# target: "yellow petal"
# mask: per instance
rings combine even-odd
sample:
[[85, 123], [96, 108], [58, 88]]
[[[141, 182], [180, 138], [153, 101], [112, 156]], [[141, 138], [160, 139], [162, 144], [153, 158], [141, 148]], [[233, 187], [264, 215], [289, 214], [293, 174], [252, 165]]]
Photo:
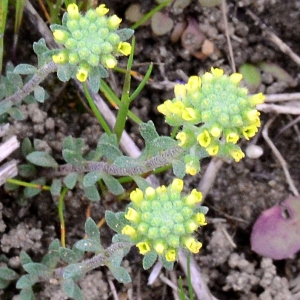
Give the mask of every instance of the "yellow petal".
[[236, 162], [239, 162], [243, 157], [244, 159], [245, 155], [242, 151], [243, 150], [237, 149], [233, 150], [230, 153], [232, 157], [233, 157]]
[[200, 226], [208, 225], [207, 224], [206, 219], [204, 214], [202, 213], [197, 213], [196, 216], [196, 220]]
[[186, 197], [185, 202], [186, 204], [191, 206], [202, 201], [202, 193], [198, 191], [195, 189], [193, 189], [191, 193], [191, 194]]
[[188, 81], [186, 85], [186, 90], [190, 93], [192, 93], [200, 89], [201, 85], [201, 78], [197, 76], [191, 76], [188, 80]]
[[106, 8], [105, 4], [101, 4], [96, 8], [96, 12], [99, 17], [103, 16], [109, 12], [109, 10], [110, 9]]
[[214, 77], [218, 79], [219, 78], [224, 74], [224, 70], [223, 70], [219, 68], [213, 68], [212, 66], [211, 70], [211, 74], [212, 73]]
[[143, 192], [139, 189], [138, 188], [136, 189], [130, 193], [130, 197], [131, 201], [135, 203], [135, 204], [139, 204], [143, 199]]
[[202, 243], [201, 243], [192, 237], [189, 237], [185, 239], [184, 243], [187, 248], [193, 253], [198, 253], [202, 246]]
[[166, 255], [165, 256], [167, 261], [172, 262], [176, 260], [176, 257], [177, 253], [175, 249], [169, 249], [166, 253]]
[[128, 56], [131, 52], [131, 44], [127, 42], [121, 42], [120, 44], [119, 42], [118, 48], [118, 52], [122, 53], [123, 55]]
[[172, 183], [171, 185], [171, 189], [174, 191], [176, 191], [180, 193], [183, 189], [183, 188], [184, 183], [183, 180], [176, 178], [175, 178]]
[[127, 210], [127, 213], [125, 214], [125, 218], [130, 221], [133, 222], [138, 222], [140, 220], [140, 216], [138, 212], [132, 208], [130, 206]]
[[142, 254], [143, 255], [147, 253], [151, 250], [149, 244], [145, 242], [140, 242], [139, 244], [138, 242], [136, 246], [139, 248], [140, 254]]
[[204, 147], [204, 148], [208, 147], [208, 146], [211, 142], [211, 138], [209, 132], [206, 130], [203, 131], [203, 132], [198, 135], [197, 140], [199, 142], [200, 146]]
[[243, 75], [242, 77], [242, 74], [238, 73], [234, 73], [229, 76], [230, 82], [235, 83], [233, 84], [238, 84], [242, 79]]
[[122, 231], [122, 234], [129, 235], [127, 236], [134, 237], [136, 235], [136, 231], [132, 226], [128, 225], [127, 225], [122, 229], [121, 233]]

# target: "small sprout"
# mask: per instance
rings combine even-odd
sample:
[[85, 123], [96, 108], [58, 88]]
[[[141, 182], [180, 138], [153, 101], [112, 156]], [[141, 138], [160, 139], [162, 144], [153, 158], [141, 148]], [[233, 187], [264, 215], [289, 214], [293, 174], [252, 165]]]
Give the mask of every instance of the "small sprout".
[[262, 147], [257, 145], [252, 144], [248, 146], [245, 151], [247, 157], [252, 159], [256, 159], [262, 156], [263, 154], [263, 149]]

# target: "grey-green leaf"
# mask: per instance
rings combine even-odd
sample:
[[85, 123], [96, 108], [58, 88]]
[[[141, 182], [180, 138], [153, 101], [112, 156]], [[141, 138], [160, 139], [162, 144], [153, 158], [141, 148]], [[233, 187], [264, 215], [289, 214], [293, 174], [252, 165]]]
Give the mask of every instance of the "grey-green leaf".
[[77, 263], [75, 264], [71, 264], [69, 265], [64, 269], [63, 276], [64, 279], [72, 279], [77, 280], [81, 278], [85, 273], [86, 271], [83, 264], [81, 263]]
[[88, 199], [92, 201], [99, 201], [100, 199], [100, 195], [96, 187], [95, 186], [94, 184], [93, 186], [85, 187], [84, 188], [84, 192]]
[[57, 72], [57, 76], [62, 82], [66, 82], [70, 80], [70, 78], [76, 74], [76, 70], [77, 66], [73, 66], [69, 64], [64, 64], [66, 65], [59, 65], [58, 68]]
[[83, 251], [87, 252], [91, 252], [98, 253], [102, 250], [101, 244], [92, 239], [88, 238], [86, 239], [77, 241], [75, 245], [76, 248]]
[[50, 271], [49, 268], [43, 264], [39, 263], [35, 263], [34, 262], [30, 263], [23, 265], [23, 267], [29, 274], [39, 276], [44, 276], [51, 273], [51, 269]]
[[66, 177], [64, 177], [63, 181], [67, 188], [68, 187], [69, 189], [73, 189], [76, 184], [78, 176], [78, 173], [74, 172], [71, 172], [73, 173], [69, 173]]
[[50, 192], [52, 196], [59, 196], [61, 191], [62, 186], [61, 181], [60, 179], [54, 179], [52, 182], [50, 189]]
[[12, 102], [10, 101], [5, 101], [7, 102], [3, 102], [1, 103], [0, 101], [0, 115], [1, 115], [8, 112], [8, 111], [12, 106]]
[[18, 274], [13, 270], [5, 267], [1, 267], [0, 270], [0, 278], [3, 279], [7, 280], [8, 281], [16, 280], [18, 278]]
[[72, 280], [71, 279], [69, 280], [65, 280], [62, 285], [62, 288], [63, 290], [67, 295], [75, 300], [84, 300], [84, 296], [81, 290], [77, 284]]
[[21, 110], [16, 107], [11, 107], [8, 112], [10, 116], [14, 118], [15, 120], [20, 121], [24, 120], [24, 117], [25, 119], [23, 112], [22, 114]]
[[86, 222], [85, 223], [85, 232], [89, 238], [100, 244], [100, 233], [99, 229], [97, 225], [92, 218], [88, 218]]
[[123, 29], [117, 30], [116, 32], [119, 36], [121, 41], [125, 41], [132, 37], [133, 33], [134, 35], [134, 31], [133, 29], [125, 28]]
[[34, 149], [30, 140], [28, 137], [25, 137], [22, 142], [21, 145], [21, 151], [23, 156], [25, 157], [29, 154], [34, 151]]
[[107, 186], [109, 190], [110, 190], [112, 194], [116, 195], [120, 195], [124, 192], [124, 188], [123, 187], [119, 182], [119, 181], [112, 176], [108, 174], [104, 174], [102, 179]]
[[174, 160], [172, 164], [173, 172], [176, 177], [181, 179], [185, 176], [186, 172], [185, 173], [186, 164], [181, 160]]
[[21, 265], [24, 265], [32, 262], [32, 260], [28, 254], [26, 252], [22, 251], [20, 254], [20, 257]]
[[113, 276], [120, 282], [126, 284], [126, 283], [130, 283], [131, 281], [130, 275], [128, 273], [125, 268], [121, 267], [116, 267], [112, 265], [110, 265], [109, 268], [112, 273]]
[[38, 102], [43, 103], [45, 99], [45, 95], [46, 95], [44, 88], [40, 86], [36, 86], [34, 89], [34, 96]]
[[37, 165], [43, 167], [50, 167], [54, 168], [58, 167], [58, 163], [56, 162], [52, 156], [45, 152], [39, 151], [35, 151], [26, 156], [26, 158], [27, 160], [35, 165]]
[[89, 187], [94, 185], [97, 181], [101, 179], [104, 173], [101, 171], [94, 171], [86, 174], [83, 179], [83, 186], [85, 187]]
[[110, 211], [106, 211], [105, 214], [105, 218], [106, 222], [110, 228], [119, 233], [120, 233], [127, 222], [127, 221], [124, 216], [125, 214], [124, 212], [120, 212], [116, 213]]
[[84, 159], [79, 153], [72, 150], [66, 149], [65, 148], [62, 152], [63, 157], [67, 163], [77, 166], [83, 166], [85, 161]]
[[31, 274], [26, 274], [22, 276], [21, 276], [19, 280], [18, 280], [16, 284], [16, 288], [20, 289], [24, 289], [31, 288], [38, 280], [38, 276]]
[[30, 198], [35, 196], [39, 194], [42, 190], [39, 186], [45, 185], [45, 178], [41, 178], [34, 180], [30, 182], [30, 183], [36, 184], [38, 186], [36, 188], [32, 187], [26, 187], [24, 190], [24, 195], [26, 198]]
[[151, 251], [149, 252], [144, 255], [143, 262], [143, 266], [144, 270], [147, 270], [152, 267], [155, 262], [157, 258], [157, 254], [156, 251]]
[[89, 78], [90, 87], [92, 91], [92, 92], [96, 93], [98, 92], [100, 88], [100, 84], [101, 80], [100, 71], [99, 67], [95, 67], [90, 71], [88, 80]]
[[82, 257], [84, 252], [85, 251], [83, 251], [79, 249], [75, 248], [72, 250], [67, 248], [61, 247], [59, 249], [59, 254], [61, 259], [69, 264], [77, 263]]
[[15, 67], [14, 72], [15, 73], [23, 75], [34, 74], [37, 72], [37, 68], [29, 64], [19, 64], [19, 65]]
[[19, 300], [34, 300], [35, 298], [34, 292], [33, 292], [32, 288], [25, 288], [21, 290], [19, 296]]

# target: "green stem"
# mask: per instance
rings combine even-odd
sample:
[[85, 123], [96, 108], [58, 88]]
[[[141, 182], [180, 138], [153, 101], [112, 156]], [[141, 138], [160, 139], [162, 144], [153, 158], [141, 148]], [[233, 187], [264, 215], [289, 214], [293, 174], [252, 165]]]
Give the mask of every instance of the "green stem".
[[64, 211], [64, 202], [65, 196], [68, 191], [68, 188], [66, 187], [64, 187], [60, 195], [58, 202], [58, 211], [60, 222], [61, 239], [61, 243], [62, 247], [65, 247], [66, 243], [65, 236], [66, 233], [65, 228], [65, 223], [63, 211]]
[[35, 184], [37, 183], [30, 183], [15, 179], [10, 179], [12, 178], [8, 179], [7, 178], [6, 182], [17, 185], [26, 187], [31, 188], [35, 188], [43, 190], [50, 191], [50, 186]]
[[122, 166], [118, 166], [110, 163], [104, 162], [100, 162], [90, 161], [86, 162], [84, 166], [78, 166], [67, 164], [59, 166], [57, 170], [47, 170], [47, 172], [41, 172], [41, 175], [46, 176], [44, 177], [61, 176], [66, 175], [71, 172], [76, 172], [83, 173], [95, 171], [102, 171], [108, 174], [115, 176], [131, 176], [144, 174], [150, 172], [160, 167], [167, 166], [180, 157], [186, 150], [178, 146], [177, 147], [171, 148], [164, 151], [162, 153], [151, 158], [143, 161], [144, 162], [137, 166], [127, 166], [129, 167]]
[[99, 111], [92, 98], [88, 90], [86, 82], [84, 82], [83, 85], [84, 92], [88, 102], [93, 112], [100, 124], [104, 130], [108, 135], [111, 135], [111, 131], [109, 127], [103, 117]]
[[128, 114], [130, 102], [130, 95], [129, 97], [130, 90], [131, 76], [130, 72], [133, 62], [133, 58], [135, 42], [135, 40], [133, 37], [132, 42], [132, 49], [128, 60], [127, 69], [124, 82], [122, 95], [118, 113], [116, 120], [115, 126], [113, 131], [116, 135], [119, 142], [120, 141], [122, 133], [123, 133], [126, 121]]

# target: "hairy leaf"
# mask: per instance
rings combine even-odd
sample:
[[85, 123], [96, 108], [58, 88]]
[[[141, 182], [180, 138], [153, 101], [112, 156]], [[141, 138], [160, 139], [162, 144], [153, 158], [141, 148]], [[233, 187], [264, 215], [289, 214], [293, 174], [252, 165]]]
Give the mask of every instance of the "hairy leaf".
[[72, 250], [67, 248], [61, 247], [59, 249], [59, 255], [61, 259], [69, 264], [77, 263], [82, 257], [84, 253], [85, 252], [75, 247]]
[[92, 185], [94, 186], [84, 187], [84, 192], [88, 199], [92, 201], [99, 201], [100, 199], [100, 195], [95, 185]]
[[89, 78], [90, 87], [93, 92], [96, 93], [98, 92], [100, 88], [101, 76], [100, 68], [98, 67], [93, 67], [89, 74], [88, 80]]
[[112, 194], [116, 195], [120, 195], [124, 192], [124, 188], [123, 187], [119, 182], [119, 181], [112, 176], [108, 174], [104, 174], [102, 179], [107, 186], [109, 190], [110, 190]]
[[104, 173], [101, 171], [94, 171], [86, 174], [83, 179], [83, 185], [84, 187], [88, 187], [92, 186], [99, 180], [103, 177]]
[[62, 288], [63, 290], [67, 295], [75, 300], [84, 300], [84, 296], [81, 290], [77, 284], [72, 280], [65, 280], [62, 285]]
[[62, 152], [63, 157], [66, 162], [73, 165], [78, 166], [83, 166], [85, 161], [83, 157], [79, 153], [72, 150], [64, 149]]
[[133, 29], [125, 28], [124, 29], [120, 29], [115, 32], [119, 35], [121, 41], [125, 41], [132, 37], [133, 33], [134, 35], [134, 31]]
[[46, 94], [44, 88], [40, 86], [36, 86], [34, 89], [34, 96], [38, 102], [43, 103], [45, 99]]
[[37, 72], [37, 68], [29, 64], [19, 64], [19, 65], [15, 67], [14, 72], [15, 73], [23, 75], [34, 74]]
[[30, 183], [36, 184], [37, 186], [36, 188], [30, 187], [26, 187], [24, 190], [24, 195], [26, 198], [30, 198], [35, 196], [39, 194], [39, 193], [43, 190], [39, 187], [45, 185], [46, 180], [44, 179], [46, 178], [39, 178], [39, 179], [31, 181]]
[[19, 280], [17, 281], [16, 286], [17, 289], [27, 289], [32, 287], [38, 280], [38, 276], [33, 274], [26, 274], [22, 276], [21, 276]]
[[126, 269], [120, 266], [118, 267], [112, 266], [114, 265], [110, 265], [108, 266], [113, 276], [120, 282], [126, 284], [131, 282], [131, 279], [129, 274], [126, 270]]
[[147, 270], [153, 266], [153, 265], [157, 259], [157, 255], [156, 251], [151, 251], [149, 252], [144, 255], [143, 262], [143, 269], [146, 270]]
[[125, 214], [124, 212], [120, 212], [116, 213], [110, 211], [106, 211], [105, 214], [105, 218], [106, 222], [110, 228], [119, 233], [121, 233], [121, 231], [123, 228], [127, 223], [127, 221], [124, 216]]
[[19, 296], [19, 300], [34, 300], [35, 298], [34, 293], [32, 289], [33, 288], [25, 288], [21, 290]]
[[59, 196], [61, 191], [62, 186], [61, 181], [60, 179], [54, 179], [52, 182], [50, 190], [51, 195], [54, 196]]
[[78, 173], [74, 172], [70, 173], [66, 176], [64, 177], [63, 181], [67, 188], [72, 189], [73, 189], [76, 184], [78, 176]]
[[3, 267], [1, 267], [0, 270], [0, 279], [4, 279], [8, 281], [16, 280], [18, 278], [18, 274], [13, 270], [9, 268]]
[[37, 165], [43, 167], [50, 167], [55, 168], [59, 165], [58, 164], [51, 155], [45, 152], [39, 151], [35, 151], [26, 156], [26, 158], [27, 160], [35, 165]]

